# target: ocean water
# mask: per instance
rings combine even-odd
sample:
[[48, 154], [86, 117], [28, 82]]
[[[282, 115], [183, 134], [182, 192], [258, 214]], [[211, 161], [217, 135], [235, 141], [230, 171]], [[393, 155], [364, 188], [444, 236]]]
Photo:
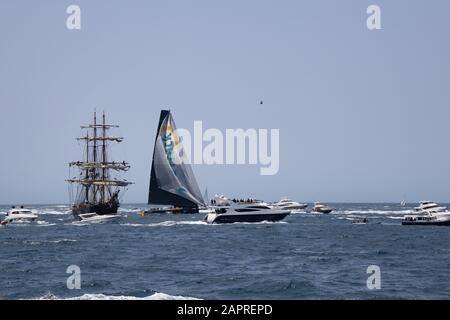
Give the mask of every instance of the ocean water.
[[[450, 227], [418, 226], [401, 226], [401, 219], [414, 205], [403, 207], [396, 204], [333, 204], [337, 211], [329, 215], [300, 213], [291, 215], [282, 222], [253, 224], [209, 225], [202, 222], [204, 215], [157, 215], [141, 217], [138, 210], [146, 205], [123, 205], [120, 211], [121, 218], [113, 223], [91, 224], [76, 223], [65, 205], [30, 206], [40, 216], [37, 224], [11, 225], [0, 227], [0, 298], [9, 299], [270, 299], [448, 299], [450, 295]], [[381, 269], [381, 290], [368, 290], [366, 283], [368, 278], [367, 267], [375, 264]], [[67, 269], [72, 264], [81, 268], [81, 290], [67, 289]], [[350, 220], [357, 217], [368, 217], [368, 225], [353, 225]], [[9, 207], [0, 207], [1, 220]]]

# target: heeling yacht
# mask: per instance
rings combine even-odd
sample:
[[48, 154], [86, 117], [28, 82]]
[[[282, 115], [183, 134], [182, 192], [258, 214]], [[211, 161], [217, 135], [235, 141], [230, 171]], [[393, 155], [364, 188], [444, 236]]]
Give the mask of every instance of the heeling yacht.
[[38, 216], [28, 209], [24, 209], [22, 206], [20, 209], [16, 209], [14, 206], [13, 208], [9, 210], [5, 217], [1, 222], [2, 225], [5, 225], [9, 223], [28, 223], [33, 222], [37, 220]]
[[402, 225], [435, 225], [450, 226], [450, 213], [447, 209], [447, 207], [441, 206], [433, 202], [429, 201], [422, 201], [419, 206], [414, 209], [415, 214], [409, 215], [404, 216], [402, 223]]
[[279, 201], [275, 203], [272, 204], [273, 209], [274, 208], [288, 210], [297, 211], [306, 209], [308, 206], [308, 204], [296, 202], [292, 200], [287, 198], [284, 198]]
[[264, 222], [262, 221], [274, 222], [281, 221], [290, 214], [290, 210], [277, 209], [273, 209], [266, 205], [255, 203], [253, 204], [234, 204], [231, 206], [217, 207], [214, 213], [210, 213], [205, 217], [205, 221], [210, 224], [221, 224], [241, 222], [249, 223]]

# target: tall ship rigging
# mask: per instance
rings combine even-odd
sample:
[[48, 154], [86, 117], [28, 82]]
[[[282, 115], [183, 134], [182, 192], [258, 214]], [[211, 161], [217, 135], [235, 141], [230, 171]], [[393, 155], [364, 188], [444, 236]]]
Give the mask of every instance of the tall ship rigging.
[[71, 193], [72, 213], [81, 219], [85, 214], [112, 215], [116, 214], [120, 205], [119, 196], [121, 189], [127, 187], [132, 183], [124, 179], [119, 178], [119, 173], [130, 170], [130, 166], [126, 161], [119, 162], [111, 160], [108, 150], [111, 143], [119, 143], [123, 141], [123, 137], [116, 137], [108, 135], [109, 130], [120, 126], [106, 123], [105, 113], [102, 114], [102, 123], [97, 123], [97, 114], [94, 112], [93, 124], [80, 127], [85, 131], [85, 135], [76, 140], [83, 142], [84, 156], [83, 161], [70, 162], [70, 168], [77, 168], [78, 176], [67, 180], [72, 187], [76, 186], [75, 198], [73, 199], [74, 192], [73, 188]]

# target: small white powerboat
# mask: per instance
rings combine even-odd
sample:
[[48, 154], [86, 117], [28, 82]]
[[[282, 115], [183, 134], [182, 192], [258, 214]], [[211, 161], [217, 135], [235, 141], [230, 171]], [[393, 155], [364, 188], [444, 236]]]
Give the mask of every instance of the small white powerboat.
[[25, 209], [22, 207], [18, 209], [14, 207], [8, 211], [5, 217], [0, 223], [4, 225], [12, 223], [30, 223], [36, 221], [38, 218], [38, 216], [28, 209]]
[[96, 223], [107, 222], [115, 220], [119, 218], [120, 216], [116, 214], [106, 214], [100, 215], [96, 213], [85, 213], [83, 214], [79, 214], [78, 217], [80, 220], [80, 222], [87, 222]]
[[322, 204], [318, 202], [316, 202], [312, 210], [313, 212], [317, 213], [328, 214], [330, 213], [335, 210], [332, 208]]

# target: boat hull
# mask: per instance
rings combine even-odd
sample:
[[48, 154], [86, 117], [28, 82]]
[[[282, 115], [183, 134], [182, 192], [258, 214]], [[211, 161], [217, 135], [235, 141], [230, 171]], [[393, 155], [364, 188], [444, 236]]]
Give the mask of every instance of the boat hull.
[[16, 224], [31, 223], [35, 222], [38, 218], [37, 216], [33, 215], [16, 215], [13, 217], [7, 217], [3, 220], [0, 223], [1, 225], [12, 224]]
[[154, 208], [156, 209], [151, 209], [144, 211], [144, 214], [195, 214], [199, 213], [199, 208]]
[[222, 214], [208, 214], [205, 219], [208, 223], [213, 224], [228, 224], [241, 222], [246, 223], [255, 223], [267, 221], [270, 222], [277, 222], [282, 220], [287, 217], [290, 213], [289, 211], [281, 213], [265, 213], [243, 214], [238, 213]]
[[450, 220], [445, 220], [447, 221], [428, 221], [430, 222], [422, 221], [419, 222], [415, 221], [402, 221], [402, 225], [410, 226], [415, 225], [423, 226], [427, 225], [436, 226], [450, 226]]
[[329, 214], [334, 210], [330, 209], [328, 210], [313, 210], [314, 213], [327, 214]]
[[78, 219], [79, 218], [81, 222], [95, 223], [99, 223], [113, 221], [117, 220], [120, 216], [116, 214], [107, 214], [99, 215], [95, 213], [84, 213], [86, 214], [82, 214], [78, 215]]
[[95, 213], [98, 215], [113, 215], [117, 214], [119, 206], [119, 203], [115, 202], [114, 203], [100, 204], [88, 204], [76, 205], [72, 207], [72, 213], [75, 217], [80, 218], [79, 215], [84, 214], [91, 213]]

